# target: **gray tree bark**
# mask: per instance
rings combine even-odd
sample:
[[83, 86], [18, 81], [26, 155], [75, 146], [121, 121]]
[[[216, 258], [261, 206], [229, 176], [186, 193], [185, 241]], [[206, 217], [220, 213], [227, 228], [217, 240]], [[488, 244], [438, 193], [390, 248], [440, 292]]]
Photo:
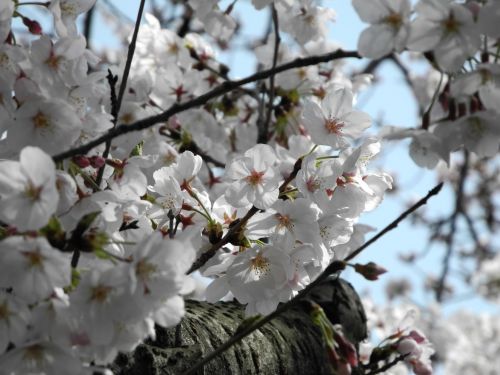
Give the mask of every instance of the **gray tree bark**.
[[[320, 330], [312, 321], [310, 314], [310, 302], [304, 301], [257, 330], [207, 364], [196, 374], [257, 374], [261, 375], [288, 374], [306, 375], [331, 374], [328, 356]], [[147, 341], [137, 347], [134, 352], [119, 355], [111, 368], [116, 375], [161, 375], [180, 374], [187, 370], [203, 356], [212, 351], [232, 336], [244, 319], [244, 307], [236, 302], [221, 302], [216, 304], [194, 301], [186, 301], [186, 313], [179, 326], [167, 329], [160, 327], [156, 328], [157, 338], [153, 341]], [[309, 298], [321, 306], [332, 323], [342, 325], [347, 338], [356, 345], [367, 336], [365, 313], [358, 295], [348, 282], [333, 277], [326, 282], [320, 285], [309, 294]]]

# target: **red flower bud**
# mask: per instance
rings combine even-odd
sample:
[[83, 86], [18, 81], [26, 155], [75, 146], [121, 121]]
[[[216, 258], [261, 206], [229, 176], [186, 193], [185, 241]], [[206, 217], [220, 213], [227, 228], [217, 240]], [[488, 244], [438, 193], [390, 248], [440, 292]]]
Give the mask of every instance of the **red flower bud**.
[[89, 166], [91, 163], [87, 157], [82, 155], [77, 155], [72, 158], [72, 160], [77, 166], [81, 168], [85, 168]]
[[94, 168], [98, 169], [104, 166], [105, 162], [105, 160], [103, 157], [99, 156], [93, 156], [89, 158], [90, 162], [90, 165]]
[[42, 28], [40, 24], [36, 21], [30, 19], [26, 17], [22, 16], [22, 20], [24, 25], [28, 27], [30, 33], [36, 35], [41, 35], [42, 33]]

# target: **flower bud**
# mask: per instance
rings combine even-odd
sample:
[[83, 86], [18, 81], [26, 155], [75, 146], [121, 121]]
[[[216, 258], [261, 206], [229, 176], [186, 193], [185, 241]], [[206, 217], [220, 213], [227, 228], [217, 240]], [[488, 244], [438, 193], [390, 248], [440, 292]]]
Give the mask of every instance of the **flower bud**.
[[387, 270], [373, 262], [368, 263], [364, 265], [360, 264], [355, 264], [354, 267], [355, 271], [363, 276], [365, 279], [373, 281], [377, 280], [380, 275], [385, 273], [388, 271]]

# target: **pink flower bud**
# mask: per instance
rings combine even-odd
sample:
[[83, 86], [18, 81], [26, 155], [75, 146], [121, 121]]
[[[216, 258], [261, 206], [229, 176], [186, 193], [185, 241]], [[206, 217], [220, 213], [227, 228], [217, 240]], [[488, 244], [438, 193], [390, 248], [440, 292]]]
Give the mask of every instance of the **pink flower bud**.
[[409, 333], [409, 337], [410, 337], [414, 340], [419, 344], [425, 341], [426, 341], [426, 337], [418, 331], [414, 330], [413, 330]]
[[432, 375], [433, 373], [432, 366], [428, 363], [423, 362], [421, 361], [417, 360], [413, 362], [412, 363], [413, 370], [416, 375]]

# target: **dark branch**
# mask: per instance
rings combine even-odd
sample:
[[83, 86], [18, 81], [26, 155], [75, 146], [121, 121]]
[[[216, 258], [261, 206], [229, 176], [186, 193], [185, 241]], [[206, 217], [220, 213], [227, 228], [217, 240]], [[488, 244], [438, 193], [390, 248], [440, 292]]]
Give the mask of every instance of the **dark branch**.
[[274, 69], [270, 69], [258, 72], [246, 78], [240, 80], [223, 82], [220, 86], [204, 94], [184, 103], [175, 103], [167, 110], [157, 115], [146, 118], [125, 126], [121, 125], [108, 131], [107, 133], [88, 143], [53, 156], [54, 162], [59, 162], [65, 159], [76, 155], [85, 154], [92, 149], [97, 146], [124, 134], [149, 128], [161, 122], [165, 122], [172, 116], [186, 110], [204, 105], [210, 100], [227, 93], [241, 86], [267, 78], [274, 74], [280, 73], [291, 69], [313, 65], [343, 58], [360, 58], [359, 54], [355, 51], [351, 51], [337, 50], [337, 51], [325, 54], [296, 59], [290, 62], [278, 66]]
[[[115, 86], [111, 84], [113, 78], [107, 78], [109, 79], [112, 92], [112, 103], [113, 129], [115, 129], [118, 121], [118, 118], [125, 91], [130, 70], [135, 50], [136, 43], [141, 21], [145, 3], [145, 0], [141, 0], [139, 8], [132, 38], [128, 50], [126, 63], [124, 69], [118, 96], [113, 102], [116, 94], [114, 92]], [[103, 153], [103, 158], [107, 158], [111, 147], [111, 138], [106, 141], [105, 149]], [[96, 185], [100, 186], [104, 171], [105, 166], [102, 166], [99, 171], [96, 181]]]
[[461, 167], [457, 188], [454, 212], [453, 213], [450, 219], [450, 229], [446, 241], [446, 252], [443, 259], [443, 266], [440, 278], [436, 286], [436, 299], [439, 303], [443, 300], [443, 296], [445, 289], [446, 280], [449, 270], [450, 262], [454, 247], [454, 241], [456, 233], [457, 221], [460, 213], [463, 212], [463, 201], [465, 180], [466, 180], [469, 161], [469, 156], [468, 152], [464, 150], [464, 161]]
[[[257, 143], [267, 143], [268, 139], [269, 127], [271, 120], [273, 108], [273, 104], [275, 96], [275, 74], [271, 74], [269, 81], [269, 99], [267, 111], [265, 120], [262, 124], [258, 129], [258, 136]], [[281, 40], [279, 32], [279, 25], [278, 14], [273, 3], [271, 6], [274, 29], [275, 40], [274, 47], [272, 65], [272, 69], [276, 69], [278, 59], [280, 42]]]

